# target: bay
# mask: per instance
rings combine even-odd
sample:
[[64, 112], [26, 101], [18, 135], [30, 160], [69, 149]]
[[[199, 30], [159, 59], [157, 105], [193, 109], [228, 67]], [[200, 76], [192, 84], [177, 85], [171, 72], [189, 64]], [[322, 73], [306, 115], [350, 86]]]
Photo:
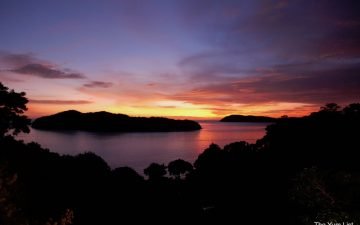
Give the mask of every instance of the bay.
[[265, 129], [268, 123], [226, 123], [215, 121], [199, 121], [203, 129], [197, 131], [183, 132], [123, 133], [101, 133], [78, 131], [57, 132], [32, 129], [29, 134], [21, 134], [17, 138], [27, 142], [33, 141], [39, 143], [42, 147], [47, 148], [51, 151], [63, 154], [74, 155], [85, 152], [93, 152], [100, 156], [113, 168], [124, 166], [128, 166], [141, 173], [149, 164], [153, 162], [166, 164], [173, 160], [181, 158], [190, 162], [194, 162], [199, 154], [212, 143], [218, 144], [222, 147], [227, 144], [238, 141], [246, 141], [251, 143], [255, 143], [257, 139], [262, 138], [265, 133]]

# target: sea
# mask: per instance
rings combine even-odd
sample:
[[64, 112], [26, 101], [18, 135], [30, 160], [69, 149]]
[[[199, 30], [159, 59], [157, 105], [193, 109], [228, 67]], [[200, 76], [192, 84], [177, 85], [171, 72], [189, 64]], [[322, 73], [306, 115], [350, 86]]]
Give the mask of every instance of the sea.
[[242, 141], [246, 141], [250, 143], [254, 143], [265, 135], [265, 128], [270, 123], [230, 122], [208, 121], [198, 121], [203, 128], [197, 131], [177, 132], [147, 132], [125, 133], [107, 133], [76, 131], [50, 131], [31, 129], [30, 134], [21, 134], [16, 138], [29, 142], [37, 142], [43, 147], [60, 154], [75, 155], [86, 152], [93, 152], [101, 157], [113, 168], [128, 166], [140, 173], [153, 162], [167, 165], [170, 162], [177, 159], [183, 159], [192, 163], [197, 159], [198, 155], [202, 153], [209, 145], [213, 143], [222, 147], [233, 142]]

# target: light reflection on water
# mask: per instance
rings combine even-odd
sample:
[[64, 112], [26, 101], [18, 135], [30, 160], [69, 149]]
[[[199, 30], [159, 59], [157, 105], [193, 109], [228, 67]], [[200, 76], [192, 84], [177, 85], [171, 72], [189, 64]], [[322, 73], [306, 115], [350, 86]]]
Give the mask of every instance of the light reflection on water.
[[19, 135], [19, 139], [23, 139], [26, 142], [34, 141], [39, 143], [44, 147], [61, 154], [66, 154], [75, 155], [87, 151], [93, 152], [100, 156], [113, 168], [121, 166], [129, 166], [141, 173], [151, 162], [166, 163], [179, 158], [193, 162], [202, 151], [212, 143], [216, 143], [222, 147], [229, 143], [242, 140], [253, 143], [265, 134], [265, 128], [269, 123], [224, 123], [212, 121], [202, 121], [200, 123], [203, 129], [198, 131], [184, 132], [133, 133], [97, 133], [77, 131], [63, 132], [44, 131], [32, 129], [30, 134], [25, 134]]

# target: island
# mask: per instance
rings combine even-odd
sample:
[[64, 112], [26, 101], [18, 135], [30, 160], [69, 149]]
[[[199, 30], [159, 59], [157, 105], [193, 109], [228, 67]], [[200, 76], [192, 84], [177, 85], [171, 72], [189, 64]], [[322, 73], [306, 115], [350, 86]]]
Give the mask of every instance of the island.
[[75, 110], [70, 110], [62, 112], [53, 115], [41, 117], [32, 121], [32, 127], [35, 129], [50, 130], [74, 130], [98, 132], [161, 132], [184, 131], [192, 131], [201, 129], [200, 124], [194, 121], [188, 120], [180, 120], [158, 117], [133, 117], [123, 114], [116, 114], [103, 111], [97, 112], [82, 113]]
[[276, 118], [264, 116], [260, 116], [244, 115], [230, 115], [221, 119], [220, 122], [275, 122], [279, 119]]

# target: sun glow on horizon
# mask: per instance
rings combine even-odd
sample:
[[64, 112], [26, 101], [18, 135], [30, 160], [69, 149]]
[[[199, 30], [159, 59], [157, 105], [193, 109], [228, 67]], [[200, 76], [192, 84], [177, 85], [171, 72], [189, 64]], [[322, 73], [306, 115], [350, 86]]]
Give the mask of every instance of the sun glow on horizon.
[[302, 116], [307, 115], [311, 112], [316, 111], [319, 107], [315, 105], [298, 103], [269, 103], [246, 105], [242, 105], [234, 104], [230, 106], [219, 106], [207, 104], [198, 104], [200, 105], [179, 101], [163, 100], [165, 101], [156, 101], [151, 104], [145, 105], [128, 106], [128, 105], [116, 105], [109, 103], [101, 104], [94, 102], [87, 104], [53, 104], [55, 105], [37, 103], [35, 104], [30, 102], [27, 114], [30, 118], [36, 118], [42, 116], [49, 115], [72, 109], [84, 112], [106, 111], [114, 113], [126, 114], [130, 116], [155, 117], [164, 117], [185, 119], [189, 118], [190, 119], [219, 119], [225, 116], [233, 114], [248, 115], [263, 116], [280, 117], [284, 115], [293, 116]]

